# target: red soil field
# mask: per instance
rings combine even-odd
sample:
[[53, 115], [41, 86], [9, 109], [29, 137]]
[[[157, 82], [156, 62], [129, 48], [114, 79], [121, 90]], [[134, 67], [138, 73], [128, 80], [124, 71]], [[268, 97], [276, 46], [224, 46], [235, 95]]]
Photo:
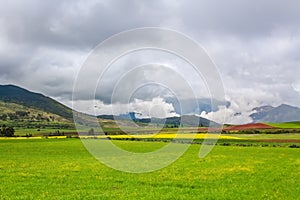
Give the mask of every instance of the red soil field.
[[252, 124], [238, 125], [226, 127], [222, 130], [231, 131], [237, 130], [235, 131], [244, 130], [259, 129], [270, 129], [274, 128], [274, 127], [261, 123], [256, 123]]

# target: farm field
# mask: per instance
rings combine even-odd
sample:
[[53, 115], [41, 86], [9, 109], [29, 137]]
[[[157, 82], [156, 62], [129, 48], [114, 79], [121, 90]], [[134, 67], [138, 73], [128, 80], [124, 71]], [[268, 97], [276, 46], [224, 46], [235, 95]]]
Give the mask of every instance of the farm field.
[[284, 123], [266, 123], [267, 125], [272, 126], [278, 128], [286, 128], [290, 129], [294, 128], [299, 129], [300, 127], [300, 122], [286, 122]]
[[[214, 135], [216, 134], [194, 133], [189, 133], [181, 132], [177, 133], [175, 129], [174, 131], [155, 133], [157, 134], [135, 134], [129, 135], [131, 134], [110, 135], [106, 136], [102, 135], [98, 136], [81, 136], [81, 138], [90, 137], [104, 138], [109, 137], [113, 139], [118, 139], [118, 138], [122, 139], [129, 138], [139, 138], [168, 139], [172, 139], [176, 137], [183, 139], [188, 139], [192, 138], [196, 139], [213, 138], [225, 139], [242, 140], [250, 140], [273, 139], [275, 140], [280, 139], [285, 139], [300, 140], [300, 133], [295, 133], [273, 134], [244, 134], [240, 133], [234, 134], [236, 133], [230, 134], [220, 134]], [[33, 137], [37, 137], [39, 138], [43, 137], [43, 134], [48, 133], [55, 132], [55, 129], [44, 129], [40, 131], [37, 131], [34, 129], [26, 131], [24, 130], [17, 130], [15, 135], [23, 136], [27, 133], [32, 133]], [[68, 129], [61, 129], [58, 131], [65, 133], [76, 133], [76, 130]], [[22, 139], [18, 137], [14, 138], [6, 138], [0, 137], [0, 139]], [[64, 136], [60, 138], [65, 138]]]
[[[221, 135], [228, 136], [237, 137], [240, 135], [248, 135], [249, 132], [250, 137], [263, 133], [261, 137], [265, 137], [264, 135], [268, 134], [273, 135], [282, 135], [281, 133], [287, 134], [288, 133], [300, 133], [300, 122], [288, 122], [284, 123], [262, 123], [239, 125], [227, 125], [222, 129], [226, 132]], [[178, 128], [156, 127], [154, 125], [149, 127], [139, 127], [125, 126], [121, 129], [117, 127], [109, 126], [103, 126], [103, 122], [101, 121], [102, 130], [109, 135], [121, 135], [127, 132], [140, 135], [147, 134], [154, 134], [158, 132], [161, 134], [177, 134], [177, 130], [181, 134], [188, 134], [192, 132], [197, 132], [202, 134], [202, 135], [206, 133], [208, 129], [205, 127], [184, 127]], [[15, 136], [24, 136], [29, 134], [33, 136], [41, 136], [54, 134], [58, 132], [61, 133], [70, 135], [77, 135], [77, 131], [88, 134], [87, 133], [91, 128], [87, 126], [80, 126], [78, 131], [74, 126], [67, 123], [63, 123], [57, 126], [59, 127], [49, 127], [50, 125], [46, 123], [41, 123], [40, 128], [34, 127], [36, 128], [20, 127], [15, 127]], [[94, 127], [95, 131], [99, 131], [98, 127]]]
[[[27, 139], [25, 140], [0, 140], [0, 199], [297, 199], [300, 192], [300, 149], [292, 148], [216, 146], [208, 156], [202, 159], [198, 158], [199, 145], [192, 145], [186, 153], [174, 163], [164, 169], [150, 173], [134, 174], [120, 172], [109, 168], [99, 162], [87, 152], [79, 139]], [[144, 152], [159, 148], [166, 144], [162, 142], [156, 142], [114, 141], [115, 144], [133, 152]]]
[[251, 139], [255, 140], [266, 139], [289, 139], [300, 140], [300, 133], [287, 133], [283, 134], [225, 134], [222, 136], [229, 136], [238, 138], [243, 139]]

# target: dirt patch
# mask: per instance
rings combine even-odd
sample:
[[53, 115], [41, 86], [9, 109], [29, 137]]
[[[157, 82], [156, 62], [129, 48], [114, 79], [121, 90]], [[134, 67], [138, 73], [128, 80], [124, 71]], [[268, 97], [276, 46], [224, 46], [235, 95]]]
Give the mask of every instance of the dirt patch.
[[242, 125], [230, 126], [223, 129], [223, 130], [228, 131], [232, 131], [247, 130], [263, 129], [273, 129], [274, 127], [261, 123], [255, 123], [253, 124], [248, 124]]

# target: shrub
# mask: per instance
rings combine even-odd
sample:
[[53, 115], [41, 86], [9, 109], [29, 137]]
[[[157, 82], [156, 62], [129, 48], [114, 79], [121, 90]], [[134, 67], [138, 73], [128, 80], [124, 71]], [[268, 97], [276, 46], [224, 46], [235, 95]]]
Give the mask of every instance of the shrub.
[[14, 135], [15, 131], [13, 127], [8, 127], [5, 125], [3, 125], [0, 131], [0, 136], [10, 137], [14, 137]]
[[288, 147], [293, 148], [300, 148], [299, 146], [295, 144], [292, 144]]

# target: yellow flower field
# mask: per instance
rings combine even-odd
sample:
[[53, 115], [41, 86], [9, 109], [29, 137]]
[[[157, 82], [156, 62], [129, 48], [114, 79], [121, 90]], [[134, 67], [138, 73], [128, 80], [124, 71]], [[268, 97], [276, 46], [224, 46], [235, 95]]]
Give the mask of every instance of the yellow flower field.
[[[210, 134], [186, 134], [178, 133], [180, 134], [168, 133], [158, 133], [160, 134], [148, 135], [125, 135], [118, 135], [100, 136], [96, 136], [96, 138], [104, 138], [109, 137], [113, 139], [118, 139], [118, 138], [122, 139], [127, 138], [144, 138], [171, 139], [203, 139], [207, 138], [212, 139], [216, 138], [223, 139], [242, 139], [242, 138], [231, 136], [226, 135]], [[82, 136], [79, 138], [91, 138], [91, 137], [95, 138], [95, 136]]]
[[[138, 138], [167, 139], [203, 139], [207, 138], [212, 139], [244, 139], [242, 138], [233, 136], [223, 135], [218, 136], [218, 134], [194, 134], [188, 133], [190, 134], [185, 133], [181, 133], [177, 134], [173, 133], [160, 133], [158, 134], [152, 134], [154, 135], [149, 134], [129, 135], [111, 135], [107, 136], [103, 135], [99, 136], [81, 136], [79, 137], [83, 139], [94, 138], [98, 138], [100, 139], [109, 137], [113, 139], [119, 139], [134, 138]], [[0, 140], [17, 139], [17, 140], [30, 139], [41, 139], [45, 138], [52, 139], [64, 139], [67, 137], [65, 136], [49, 136], [45, 137], [39, 136], [35, 136], [33, 137], [0, 137]]]

